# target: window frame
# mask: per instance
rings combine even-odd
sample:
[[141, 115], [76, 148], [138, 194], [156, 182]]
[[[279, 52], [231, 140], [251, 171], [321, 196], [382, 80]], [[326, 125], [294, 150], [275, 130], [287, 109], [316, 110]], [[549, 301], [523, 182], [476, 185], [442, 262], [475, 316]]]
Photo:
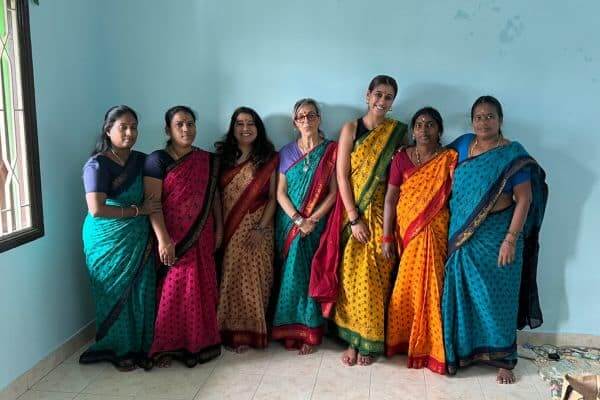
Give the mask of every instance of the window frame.
[[28, 0], [14, 0], [16, 5], [17, 19], [17, 29], [19, 33], [19, 49], [21, 82], [23, 109], [23, 118], [28, 169], [31, 222], [31, 226], [6, 235], [0, 238], [0, 253], [4, 252], [44, 236], [43, 212], [39, 155], [37, 132], [33, 67], [29, 15]]

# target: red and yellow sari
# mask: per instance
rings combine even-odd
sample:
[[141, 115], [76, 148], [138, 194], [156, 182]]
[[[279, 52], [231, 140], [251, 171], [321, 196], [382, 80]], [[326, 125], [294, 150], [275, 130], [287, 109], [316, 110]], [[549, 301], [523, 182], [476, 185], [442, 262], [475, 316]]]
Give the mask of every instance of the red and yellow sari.
[[444, 265], [447, 253], [448, 228], [449, 218], [448, 202], [451, 186], [451, 178], [457, 162], [457, 152], [449, 149], [443, 151], [420, 167], [405, 169], [402, 174], [402, 182], [396, 211], [397, 219], [396, 235], [401, 256], [399, 269], [389, 304], [386, 332], [386, 355], [390, 356], [397, 353], [408, 353], [408, 368], [426, 368], [443, 375], [446, 369], [441, 315], [441, 301], [444, 277]]
[[272, 220], [269, 226], [269, 232], [257, 247], [253, 247], [251, 256], [244, 245], [249, 233], [260, 221], [269, 198], [270, 179], [278, 163], [278, 156], [274, 155], [267, 163], [257, 170], [251, 161], [247, 161], [233, 168], [223, 171], [220, 180], [224, 219], [223, 259], [221, 273], [220, 300], [217, 313], [220, 332], [224, 344], [231, 347], [246, 346], [261, 348], [268, 346], [266, 316], [273, 280], [273, 233]]
[[218, 296], [214, 256], [215, 242], [213, 227], [212, 205], [217, 184], [217, 164], [212, 154], [198, 149], [195, 149], [168, 167], [163, 182], [162, 200], [163, 212], [166, 228], [171, 238], [175, 243], [176, 263], [167, 269], [159, 281], [157, 291], [158, 296], [154, 340], [150, 352], [150, 356], [171, 355], [190, 363], [206, 361], [220, 355], [220, 342], [216, 314]]

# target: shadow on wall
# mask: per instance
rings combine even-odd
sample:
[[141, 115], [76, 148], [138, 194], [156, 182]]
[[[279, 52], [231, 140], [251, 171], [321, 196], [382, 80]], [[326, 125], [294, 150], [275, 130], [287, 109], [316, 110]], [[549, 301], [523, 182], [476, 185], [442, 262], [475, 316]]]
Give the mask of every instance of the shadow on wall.
[[[559, 331], [561, 323], [570, 319], [568, 299], [574, 296], [567, 296], [565, 281], [567, 273], [566, 268], [569, 261], [577, 252], [576, 246], [580, 240], [579, 236], [582, 214], [586, 202], [598, 178], [598, 174], [589, 169], [561, 149], [541, 146], [541, 138], [543, 134], [538, 127], [526, 125], [519, 121], [511, 122], [506, 134], [508, 138], [523, 143], [525, 136], [530, 144], [526, 148], [545, 170], [549, 187], [549, 198], [542, 227], [540, 243], [540, 256], [538, 264], [538, 284], [545, 321], [541, 328], [545, 331]], [[559, 131], [570, 137], [574, 137], [576, 133], [564, 128]], [[574, 188], [574, 180], [585, 183]], [[560, 188], [573, 188], [576, 190], [560, 190]], [[551, 164], [544, 160], [552, 160]]]

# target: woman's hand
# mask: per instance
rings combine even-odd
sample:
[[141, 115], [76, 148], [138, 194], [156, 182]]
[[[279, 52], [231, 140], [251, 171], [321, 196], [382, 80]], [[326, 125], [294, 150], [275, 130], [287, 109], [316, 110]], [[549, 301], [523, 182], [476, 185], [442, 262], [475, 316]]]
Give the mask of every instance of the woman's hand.
[[390, 260], [390, 261], [395, 259], [396, 253], [396, 247], [395, 243], [382, 243], [382, 252], [385, 259]]
[[513, 263], [515, 259], [516, 243], [513, 241], [505, 239], [502, 243], [500, 249], [498, 259], [498, 266], [502, 267]]
[[151, 196], [149, 196], [144, 198], [143, 204], [139, 207], [139, 215], [148, 215], [160, 212], [162, 211], [161, 201]]
[[318, 221], [319, 220], [309, 217], [308, 218], [304, 218], [302, 223], [299, 227], [299, 228], [301, 232], [301, 236], [304, 237], [310, 235], [314, 230]]
[[352, 234], [354, 238], [358, 241], [363, 244], [367, 243], [369, 239], [371, 234], [368, 227], [367, 226], [361, 218], [355, 225], [351, 225]]
[[176, 260], [175, 255], [175, 246], [171, 239], [168, 241], [159, 241], [158, 248], [160, 262], [165, 265], [169, 267], [175, 264]]

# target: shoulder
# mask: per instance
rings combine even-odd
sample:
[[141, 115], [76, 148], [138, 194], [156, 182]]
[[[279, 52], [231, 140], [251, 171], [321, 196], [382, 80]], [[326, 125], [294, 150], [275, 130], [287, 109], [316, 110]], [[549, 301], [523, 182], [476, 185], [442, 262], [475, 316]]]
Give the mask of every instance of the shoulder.
[[288, 143], [281, 148], [279, 152], [281, 156], [289, 154], [291, 152], [295, 151], [297, 147], [297, 142], [295, 141], [291, 141], [293, 142]]
[[86, 162], [83, 167], [84, 170], [88, 169], [97, 170], [108, 168], [107, 161], [108, 161], [107, 157], [99, 153], [98, 153], [89, 158]]
[[464, 146], [470, 144], [473, 139], [476, 136], [472, 133], [467, 133], [458, 137], [447, 146], [450, 148], [457, 149]]

